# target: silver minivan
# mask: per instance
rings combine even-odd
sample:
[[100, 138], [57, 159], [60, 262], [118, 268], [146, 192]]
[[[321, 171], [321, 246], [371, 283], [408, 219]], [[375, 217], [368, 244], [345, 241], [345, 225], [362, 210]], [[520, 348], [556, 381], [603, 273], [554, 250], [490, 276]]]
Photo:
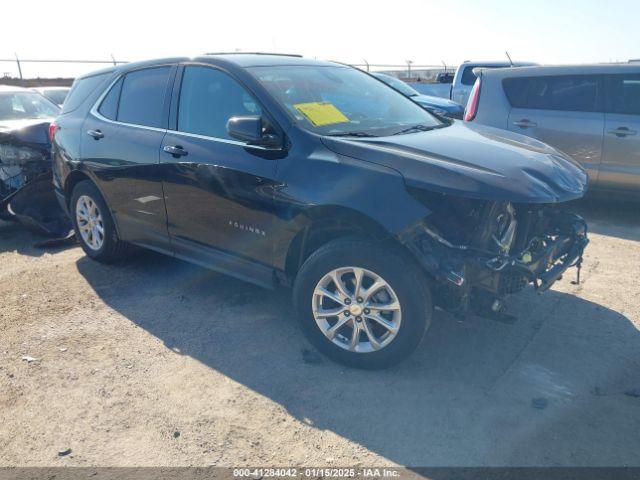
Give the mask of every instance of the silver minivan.
[[534, 67], [481, 70], [467, 105], [465, 120], [511, 130], [540, 140], [557, 148], [582, 164], [588, 171], [591, 188], [640, 195], [640, 65], [622, 64], [611, 65]]

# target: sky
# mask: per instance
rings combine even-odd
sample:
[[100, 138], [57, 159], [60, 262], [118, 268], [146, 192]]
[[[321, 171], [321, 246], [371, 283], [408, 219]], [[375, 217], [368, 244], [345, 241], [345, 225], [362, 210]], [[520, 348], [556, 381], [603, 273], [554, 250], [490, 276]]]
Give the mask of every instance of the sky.
[[[0, 59], [13, 59], [15, 54], [24, 59], [110, 60], [112, 55], [118, 60], [131, 61], [169, 56], [188, 56], [221, 51], [262, 51], [301, 54], [308, 57], [349, 63], [402, 64], [409, 60], [418, 65], [455, 65], [467, 59], [480, 60], [505, 59], [505, 49], [513, 59], [549, 64], [621, 61], [640, 57], [640, 0], [511, 0], [402, 0], [398, 1], [318, 0], [164, 1], [109, 0], [104, 2], [61, 0], [53, 4], [49, 1], [32, 0], [3, 4], [0, 34]], [[25, 64], [21, 65], [25, 77], [71, 76], [97, 69], [100, 65]], [[0, 62], [0, 74], [18, 75], [15, 62]]]

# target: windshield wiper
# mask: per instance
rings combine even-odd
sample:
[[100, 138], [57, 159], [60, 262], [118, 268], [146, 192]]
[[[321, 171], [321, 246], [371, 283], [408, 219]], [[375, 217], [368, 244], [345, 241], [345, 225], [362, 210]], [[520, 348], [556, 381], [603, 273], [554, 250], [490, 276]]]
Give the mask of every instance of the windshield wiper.
[[395, 133], [392, 135], [397, 135], [411, 133], [428, 131], [433, 129], [435, 127], [419, 124], [418, 125], [414, 125], [410, 127], [406, 128]]
[[371, 134], [367, 132], [361, 131], [353, 131], [349, 132], [341, 132], [325, 134], [328, 136], [334, 136], [338, 137], [342, 136], [349, 137], [376, 137], [376, 135]]

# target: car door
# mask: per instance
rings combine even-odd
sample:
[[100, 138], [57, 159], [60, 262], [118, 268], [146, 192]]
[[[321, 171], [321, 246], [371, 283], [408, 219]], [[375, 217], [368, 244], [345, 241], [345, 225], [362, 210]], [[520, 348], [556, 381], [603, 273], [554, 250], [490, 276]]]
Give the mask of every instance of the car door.
[[597, 76], [581, 75], [563, 75], [504, 79], [503, 86], [512, 108], [509, 115], [508, 126], [509, 130], [539, 139], [565, 153], [580, 163], [588, 172], [590, 184], [594, 184], [597, 179], [598, 171], [602, 158], [602, 144], [604, 124], [604, 115], [601, 105], [602, 80]]
[[166, 213], [159, 167], [160, 146], [166, 131], [169, 105], [170, 81], [175, 66], [165, 65], [132, 71], [117, 79], [98, 101], [85, 120], [81, 144], [81, 155], [86, 167], [93, 175], [113, 214], [120, 236], [124, 240], [164, 250], [169, 250], [168, 235], [166, 225]]
[[255, 264], [272, 265], [273, 188], [275, 184], [277, 162], [269, 150], [235, 140], [227, 134], [226, 124], [231, 117], [245, 115], [262, 115], [266, 122], [265, 113], [252, 95], [228, 73], [211, 66], [189, 64], [183, 67], [176, 82], [175, 123], [163, 139], [161, 156], [169, 233], [176, 254], [221, 269], [253, 281], [261, 282], [251, 272]]
[[606, 80], [606, 109], [605, 118], [604, 153], [597, 184], [597, 188], [640, 192], [640, 74], [631, 74], [609, 75]]

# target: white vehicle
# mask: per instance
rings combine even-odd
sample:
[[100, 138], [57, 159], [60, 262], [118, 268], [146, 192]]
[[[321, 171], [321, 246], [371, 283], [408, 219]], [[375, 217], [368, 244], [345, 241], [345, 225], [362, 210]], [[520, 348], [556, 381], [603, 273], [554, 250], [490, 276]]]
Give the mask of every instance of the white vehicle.
[[472, 88], [477, 78], [474, 69], [479, 68], [483, 69], [513, 67], [532, 66], [536, 63], [526, 62], [490, 61], [464, 61], [457, 69], [451, 86], [449, 98], [455, 102], [466, 106]]

